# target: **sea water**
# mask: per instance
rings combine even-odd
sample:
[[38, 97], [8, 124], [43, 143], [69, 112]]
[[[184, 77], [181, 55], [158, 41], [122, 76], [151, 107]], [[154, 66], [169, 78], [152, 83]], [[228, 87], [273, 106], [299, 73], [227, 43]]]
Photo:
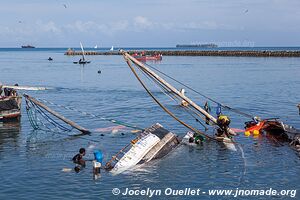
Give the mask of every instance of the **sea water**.
[[[228, 150], [222, 145], [214, 142], [207, 142], [197, 147], [181, 145], [163, 159], [154, 161], [133, 171], [114, 176], [103, 171], [100, 177], [95, 181], [92, 171], [92, 163], [88, 162], [86, 168], [79, 173], [62, 171], [63, 168], [74, 168], [71, 159], [81, 147], [87, 148], [87, 159], [93, 158], [93, 151], [97, 149], [103, 151], [104, 161], [108, 161], [117, 152], [137, 136], [129, 130], [97, 132], [95, 130], [116, 125], [100, 120], [100, 116], [119, 120], [142, 127], [148, 127], [157, 122], [161, 123], [164, 127], [182, 137], [188, 130], [170, 117], [150, 98], [131, 72], [122, 56], [86, 56], [92, 62], [85, 66], [73, 64], [73, 61], [79, 61], [80, 56], [70, 57], [63, 54], [66, 49], [36, 49], [32, 50], [8, 49], [0, 49], [1, 82], [7, 84], [16, 84], [30, 86], [43, 86], [53, 88], [45, 91], [19, 91], [19, 93], [25, 92], [32, 96], [97, 115], [97, 119], [78, 112], [67, 111], [61, 107], [52, 106], [53, 109], [92, 131], [90, 135], [79, 137], [67, 136], [71, 133], [34, 131], [28, 120], [25, 101], [22, 106], [22, 118], [20, 123], [0, 124], [0, 174], [1, 180], [0, 199], [75, 199], [109, 199], [126, 198], [137, 199], [148, 198], [153, 190], [153, 198], [164, 198], [183, 199], [187, 198], [210, 199], [229, 199], [233, 196], [209, 196], [207, 191], [215, 189], [250, 190], [300, 190], [299, 176], [300, 168], [299, 154], [288, 146], [263, 135], [257, 137], [240, 135], [235, 139], [239, 145], [236, 152]], [[241, 111], [266, 118], [279, 117], [285, 122], [300, 129], [298, 111], [296, 106], [300, 101], [300, 58], [213, 57], [186, 57], [164, 56], [161, 62], [148, 64], [166, 73], [206, 95]], [[230, 112], [224, 111], [230, 115], [232, 128], [242, 128], [247, 118]], [[206, 101], [189, 91], [185, 94], [193, 99], [202, 107]], [[237, 196], [237, 199], [265, 199], [269, 196], [245, 196]], [[289, 195], [275, 195], [277, 199], [290, 199]], [[200, 196], [191, 195], [192, 190], [197, 192], [198, 188], [202, 192]], [[155, 95], [164, 96], [157, 88], [153, 87]], [[117, 187], [124, 194], [114, 195]], [[168, 107], [176, 111], [175, 105], [169, 103]], [[54, 61], [47, 61], [48, 57], [52, 57]], [[125, 195], [127, 190], [132, 195]], [[182, 192], [190, 196], [180, 195]], [[300, 198], [298, 193], [295, 198]], [[97, 73], [101, 69], [101, 74]]]

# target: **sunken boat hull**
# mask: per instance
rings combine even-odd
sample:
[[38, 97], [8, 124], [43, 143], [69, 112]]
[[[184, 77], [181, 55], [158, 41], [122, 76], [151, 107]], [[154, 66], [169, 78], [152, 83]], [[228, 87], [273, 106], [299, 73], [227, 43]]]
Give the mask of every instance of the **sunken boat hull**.
[[[106, 164], [107, 169], [110, 168], [110, 171], [114, 174], [118, 174], [130, 169], [131, 169], [137, 165], [143, 164], [148, 162], [154, 159], [162, 158], [174, 149], [180, 142], [175, 134], [165, 129], [161, 125], [157, 123], [149, 128], [145, 129], [143, 133], [137, 139], [132, 141], [132, 146], [125, 154], [122, 149], [117, 155], [113, 157], [113, 159]], [[119, 159], [117, 157], [121, 152], [125, 155]], [[116, 163], [112, 165], [112, 162]]]

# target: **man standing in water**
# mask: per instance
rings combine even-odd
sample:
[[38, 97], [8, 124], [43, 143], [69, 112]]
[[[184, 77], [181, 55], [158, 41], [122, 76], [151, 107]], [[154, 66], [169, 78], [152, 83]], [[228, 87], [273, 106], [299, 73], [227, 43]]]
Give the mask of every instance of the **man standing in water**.
[[84, 161], [83, 156], [85, 156], [85, 150], [84, 148], [80, 148], [79, 153], [74, 156], [72, 160], [73, 160], [73, 161], [76, 165], [74, 169], [77, 172], [79, 172], [83, 166], [84, 168], [85, 166], [85, 159]]

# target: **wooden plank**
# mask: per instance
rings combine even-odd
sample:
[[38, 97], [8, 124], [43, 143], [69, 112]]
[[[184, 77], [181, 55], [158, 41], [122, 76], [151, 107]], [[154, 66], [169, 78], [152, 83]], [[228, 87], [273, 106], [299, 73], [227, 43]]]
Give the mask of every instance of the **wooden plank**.
[[24, 94], [24, 97], [28, 99], [34, 103], [38, 105], [47, 111], [52, 114], [59, 119], [63, 121], [71, 126], [85, 134], [91, 133], [90, 132], [88, 129], [86, 129], [72, 121], [68, 119], [56, 112], [52, 110], [48, 107], [40, 102], [34, 98], [29, 96], [30, 95]]

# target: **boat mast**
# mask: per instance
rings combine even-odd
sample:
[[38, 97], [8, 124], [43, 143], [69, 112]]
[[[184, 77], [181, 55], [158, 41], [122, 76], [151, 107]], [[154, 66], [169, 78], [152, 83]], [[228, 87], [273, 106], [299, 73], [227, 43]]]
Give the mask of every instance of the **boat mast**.
[[84, 57], [85, 54], [82, 43], [80, 41], [80, 44], [82, 52], [83, 61], [85, 61], [85, 55]]
[[[142, 63], [137, 60], [126, 52], [122, 50], [120, 50], [120, 51], [126, 59], [128, 59], [135, 63], [137, 65], [148, 73], [157, 80], [164, 85], [178, 96], [187, 102], [194, 108], [208, 118], [214, 123], [218, 125], [217, 120], [216, 118], [215, 118], [204, 110], [204, 109], [199, 106], [190, 99], [184, 95], [179, 92], [178, 90], [163, 79], [154, 72], [147, 67]], [[235, 135], [235, 132], [229, 128], [227, 130], [230, 134]]]

